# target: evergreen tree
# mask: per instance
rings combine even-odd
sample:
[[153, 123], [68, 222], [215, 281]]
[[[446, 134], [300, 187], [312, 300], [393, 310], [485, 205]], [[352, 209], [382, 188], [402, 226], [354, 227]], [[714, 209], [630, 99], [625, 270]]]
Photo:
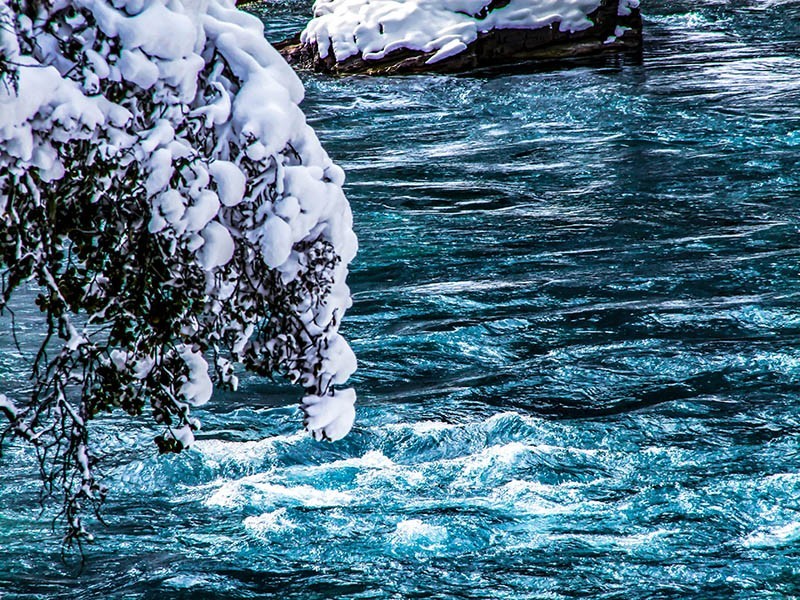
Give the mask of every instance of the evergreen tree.
[[62, 494], [68, 542], [88, 536], [83, 521], [87, 509], [97, 510], [107, 491], [98, 479], [88, 423], [102, 413], [121, 409], [131, 416], [148, 415], [164, 429], [155, 440], [160, 452], [178, 452], [191, 444], [200, 425], [189, 409], [210, 400], [213, 385], [236, 389], [235, 363], [261, 375], [281, 375], [304, 388], [305, 425], [317, 439], [339, 439], [353, 426], [355, 393], [337, 388], [355, 371], [355, 357], [337, 329], [351, 298], [344, 279], [356, 249], [351, 212], [341, 188], [345, 175], [324, 152], [298, 106], [304, 93], [300, 81], [265, 39], [260, 21], [237, 10], [229, 0], [0, 0], [0, 265], [2, 269], [1, 310], [24, 288], [33, 288], [46, 335], [31, 365], [31, 384], [26, 390], [2, 390], [0, 412], [8, 418], [1, 439], [23, 438], [35, 447], [47, 492]]

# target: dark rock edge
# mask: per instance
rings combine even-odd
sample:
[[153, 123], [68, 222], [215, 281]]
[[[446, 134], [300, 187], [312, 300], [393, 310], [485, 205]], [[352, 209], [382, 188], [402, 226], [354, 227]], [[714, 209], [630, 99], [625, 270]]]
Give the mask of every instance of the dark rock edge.
[[[276, 49], [296, 68], [337, 75], [393, 75], [427, 73], [451, 74], [499, 66], [552, 61], [626, 51], [640, 50], [642, 43], [642, 22], [639, 8], [632, 9], [629, 16], [618, 16], [619, 0], [602, 0], [600, 8], [588, 15], [595, 25], [578, 32], [560, 32], [558, 23], [537, 29], [498, 29], [482, 34], [461, 53], [430, 65], [425, 63], [435, 52], [424, 53], [407, 49], [398, 49], [377, 60], [364, 60], [360, 54], [337, 63], [331, 52], [324, 60], [319, 56], [316, 45], [300, 43], [300, 33], [275, 45]], [[614, 33], [616, 27], [626, 27], [624, 34], [610, 43], [605, 43]]]

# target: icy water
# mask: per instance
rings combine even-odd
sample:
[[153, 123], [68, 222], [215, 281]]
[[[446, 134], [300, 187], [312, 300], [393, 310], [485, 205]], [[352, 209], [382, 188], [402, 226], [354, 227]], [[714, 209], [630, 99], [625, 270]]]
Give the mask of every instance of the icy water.
[[[113, 456], [106, 470], [113, 492], [83, 573], [78, 577], [59, 560], [57, 541], [35, 506], [37, 483], [32, 469], [6, 457], [0, 478], [0, 598], [267, 598], [705, 599], [800, 598], [800, 2], [646, 0], [646, 41], [643, 59], [611, 60], [548, 71], [487, 76], [332, 79], [307, 75], [306, 112], [333, 158], [345, 167], [361, 248], [350, 279], [356, 302], [344, 326], [360, 359], [358, 428], [341, 443], [320, 446], [298, 431], [297, 392], [248, 378], [241, 393], [217, 398], [202, 415], [206, 430], [193, 452], [159, 460], [147, 441], [152, 431], [120, 433], [107, 423], [96, 430]], [[278, 2], [261, 7], [270, 40], [277, 40], [301, 25], [307, 4]], [[21, 381], [20, 360], [3, 332], [0, 375], [8, 386]], [[20, 310], [23, 344], [36, 336], [28, 314]]]

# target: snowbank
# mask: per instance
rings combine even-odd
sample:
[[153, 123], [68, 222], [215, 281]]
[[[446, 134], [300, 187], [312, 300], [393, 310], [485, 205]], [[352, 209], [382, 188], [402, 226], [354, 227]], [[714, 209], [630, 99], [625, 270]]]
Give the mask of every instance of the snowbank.
[[[114, 363], [118, 373], [141, 374], [141, 364], [167, 364], [167, 358], [183, 360], [183, 375], [175, 384], [178, 410], [207, 401], [211, 394], [207, 363], [198, 349], [229, 350], [233, 358], [260, 372], [278, 371], [304, 386], [313, 404], [334, 393], [333, 386], [344, 383], [356, 368], [355, 357], [337, 329], [352, 300], [346, 282], [347, 268], [357, 249], [350, 208], [342, 190], [344, 172], [329, 159], [299, 108], [305, 90], [293, 71], [265, 39], [261, 21], [236, 9], [233, 0], [63, 0], [37, 5], [37, 15], [26, 16], [18, 0], [0, 0], [0, 67], [12, 66], [0, 85], [0, 215], [4, 229], [22, 226], [8, 204], [15, 195], [41, 204], [101, 202], [112, 196], [124, 204], [147, 200], [144, 229], [165, 241], [177, 258], [185, 251], [195, 258], [193, 265], [171, 264], [171, 285], [187, 285], [191, 278], [205, 280], [203, 311], [183, 314], [182, 334], [172, 341], [172, 355], [159, 357], [137, 347], [118, 349], [125, 360]], [[326, 418], [309, 428], [317, 438], [339, 439], [353, 424], [352, 402], [328, 402]], [[53, 189], [86, 188], [80, 177], [110, 165], [113, 171], [94, 182], [95, 197], [49, 197]], [[121, 292], [105, 285], [102, 272], [91, 286], [101, 305]], [[83, 358], [92, 339], [88, 332], [82, 344], [64, 349]], [[235, 387], [236, 379], [220, 358], [220, 370]], [[44, 248], [25, 249], [43, 261]], [[188, 439], [185, 428], [175, 428], [179, 438]], [[140, 380], [148, 386], [150, 371]]]
[[[430, 65], [462, 52], [483, 33], [498, 29], [535, 29], [556, 24], [561, 32], [577, 32], [590, 28], [594, 24], [587, 16], [600, 7], [601, 0], [511, 0], [506, 4], [490, 0], [315, 0], [314, 16], [301, 35], [302, 43], [316, 45], [321, 59], [333, 54], [339, 63], [359, 54], [364, 60], [378, 60], [395, 50], [403, 49], [435, 53], [427, 60]], [[632, 5], [633, 0], [623, 0]]]

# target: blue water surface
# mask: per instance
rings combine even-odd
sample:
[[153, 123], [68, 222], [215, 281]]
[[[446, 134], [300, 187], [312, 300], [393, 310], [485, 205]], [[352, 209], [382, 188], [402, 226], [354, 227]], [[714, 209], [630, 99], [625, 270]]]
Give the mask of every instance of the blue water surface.
[[[361, 248], [350, 277], [355, 303], [342, 327], [360, 359], [358, 426], [342, 443], [319, 445], [299, 430], [298, 391], [250, 377], [238, 394], [220, 395], [200, 413], [205, 429], [191, 452], [157, 458], [150, 429], [124, 429], [122, 419], [99, 422], [94, 429], [108, 455], [104, 473], [112, 491], [82, 574], [60, 560], [58, 537], [37, 505], [39, 482], [29, 455], [15, 448], [3, 458], [0, 491], [0, 597], [365, 599], [800, 598], [800, 2], [773, 0], [646, 0], [644, 56], [606, 59], [562, 68], [471, 77], [335, 78], [306, 74], [305, 112], [332, 157], [344, 167]], [[296, 31], [308, 16], [307, 2], [278, 0], [255, 7], [272, 42]], [[0, 376], [7, 385], [23, 381], [23, 361], [6, 332], [1, 334]], [[36, 342], [35, 311], [22, 305], [16, 312], [23, 348]]]

